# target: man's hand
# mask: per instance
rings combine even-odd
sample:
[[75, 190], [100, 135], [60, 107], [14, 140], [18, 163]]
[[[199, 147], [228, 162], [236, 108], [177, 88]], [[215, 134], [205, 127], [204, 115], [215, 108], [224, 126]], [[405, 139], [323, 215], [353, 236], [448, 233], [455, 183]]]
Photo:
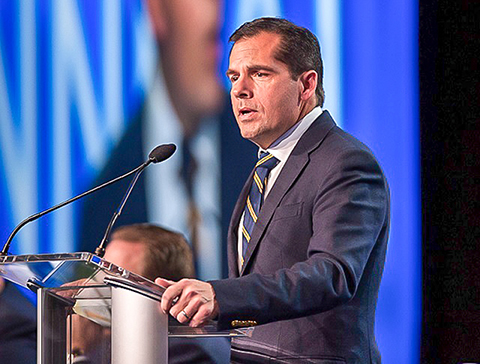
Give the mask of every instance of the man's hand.
[[202, 281], [190, 279], [183, 279], [178, 282], [169, 281], [158, 277], [154, 282], [167, 288], [162, 297], [161, 306], [163, 312], [168, 313], [173, 317], [177, 319], [180, 323], [187, 324], [192, 327], [200, 327], [204, 325], [210, 320], [215, 319], [219, 312], [218, 304], [215, 298], [215, 293], [212, 286], [208, 283]]

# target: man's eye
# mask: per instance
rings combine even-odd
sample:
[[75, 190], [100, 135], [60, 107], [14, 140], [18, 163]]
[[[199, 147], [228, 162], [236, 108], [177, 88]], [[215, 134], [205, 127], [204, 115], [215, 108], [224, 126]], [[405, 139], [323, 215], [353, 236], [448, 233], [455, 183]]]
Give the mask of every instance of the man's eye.
[[266, 75], [266, 74], [262, 72], [258, 72], [254, 75], [257, 77], [265, 77]]
[[238, 76], [234, 75], [232, 75], [231, 77], [230, 75], [230, 81], [232, 82], [236, 82], [234, 81], [238, 80]]

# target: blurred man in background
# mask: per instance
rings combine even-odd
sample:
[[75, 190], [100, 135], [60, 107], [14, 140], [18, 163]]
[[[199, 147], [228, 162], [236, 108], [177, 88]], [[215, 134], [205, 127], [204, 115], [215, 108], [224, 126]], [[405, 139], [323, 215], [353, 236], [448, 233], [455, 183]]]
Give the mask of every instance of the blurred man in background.
[[[183, 235], [151, 224], [136, 224], [121, 227], [114, 232], [106, 250], [104, 258], [110, 262], [153, 281], [158, 276], [169, 277], [166, 279], [177, 280], [184, 278], [193, 278], [195, 274], [192, 252]], [[229, 352], [230, 348], [229, 341], [225, 338], [169, 338], [168, 349], [169, 364], [198, 363], [196, 364], [209, 363], [218, 364], [229, 363]], [[80, 332], [74, 333], [73, 342], [74, 351], [81, 354], [85, 359], [82, 363], [96, 362], [95, 357], [100, 354], [98, 339], [103, 329], [97, 324], [86, 324], [83, 319]], [[89, 331], [91, 335], [86, 334]]]

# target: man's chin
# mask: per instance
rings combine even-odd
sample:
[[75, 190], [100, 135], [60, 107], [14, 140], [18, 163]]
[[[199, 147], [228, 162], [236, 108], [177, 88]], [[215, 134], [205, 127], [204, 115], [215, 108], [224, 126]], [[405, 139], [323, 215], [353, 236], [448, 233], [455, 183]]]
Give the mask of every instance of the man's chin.
[[244, 131], [240, 130], [241, 132], [241, 136], [245, 139], [249, 140], [250, 141], [259, 147], [266, 149], [262, 145], [263, 140], [258, 132], [250, 131]]
[[240, 128], [240, 132], [242, 137], [245, 139], [247, 139], [253, 142], [255, 142], [255, 140], [257, 135], [258, 134], [250, 130], [245, 130], [245, 128]]

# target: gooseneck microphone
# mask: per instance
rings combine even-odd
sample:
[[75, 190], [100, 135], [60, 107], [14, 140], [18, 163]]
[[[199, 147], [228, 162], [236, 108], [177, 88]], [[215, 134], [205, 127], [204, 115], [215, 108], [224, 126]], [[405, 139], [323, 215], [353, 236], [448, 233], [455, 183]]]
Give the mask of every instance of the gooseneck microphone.
[[158, 163], [164, 161], [172, 156], [176, 150], [176, 145], [174, 144], [163, 144], [154, 148], [149, 154], [149, 159], [145, 162], [147, 165], [152, 162], [154, 163]]
[[[108, 186], [133, 174], [135, 174], [134, 179], [130, 185], [126, 195], [121, 205], [122, 209], [133, 187], [140, 174], [149, 164], [162, 162], [172, 156], [176, 149], [175, 144], [166, 144], [155, 147], [150, 153], [147, 161], [133, 170], [113, 179], [91, 189], [83, 193], [58, 204], [52, 207], [28, 217], [19, 223], [12, 232], [6, 242], [0, 254], [0, 256], [7, 256], [9, 248], [14, 237], [23, 226], [38, 219], [43, 216], [60, 208], [88, 195]], [[109, 224], [110, 230], [113, 225], [114, 221]]]
[[136, 170], [135, 174], [124, 196], [117, 209], [113, 215], [108, 225], [102, 240], [99, 245], [95, 250], [95, 254], [100, 257], [103, 257], [105, 253], [105, 247], [108, 242], [109, 237], [112, 229], [116, 221], [122, 212], [125, 205], [140, 175], [147, 166], [151, 163], [158, 163], [163, 161], [169, 158], [175, 151], [177, 147], [173, 144], [165, 144], [157, 147], [150, 152], [148, 160]]

